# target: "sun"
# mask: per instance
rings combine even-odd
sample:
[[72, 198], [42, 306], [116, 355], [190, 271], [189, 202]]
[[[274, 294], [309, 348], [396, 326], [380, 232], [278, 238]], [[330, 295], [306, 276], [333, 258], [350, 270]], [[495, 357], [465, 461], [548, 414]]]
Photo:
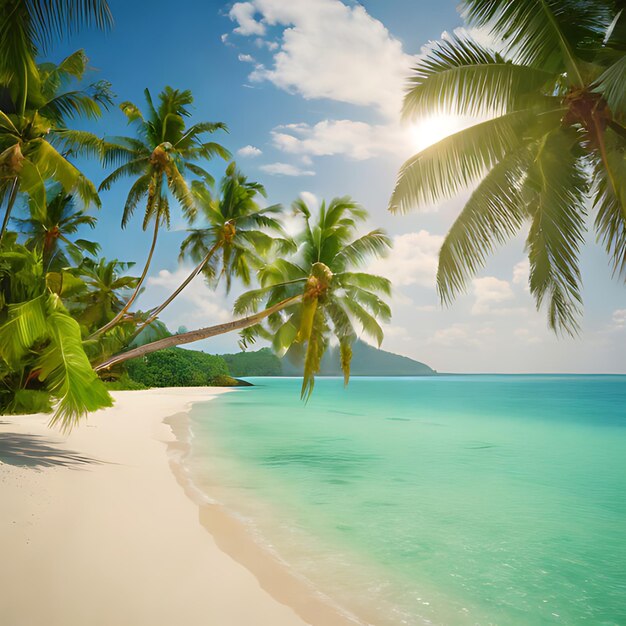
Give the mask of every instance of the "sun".
[[420, 119], [420, 121], [409, 126], [410, 142], [413, 148], [418, 152], [448, 136], [460, 130], [464, 125], [462, 119], [456, 116], [442, 114]]

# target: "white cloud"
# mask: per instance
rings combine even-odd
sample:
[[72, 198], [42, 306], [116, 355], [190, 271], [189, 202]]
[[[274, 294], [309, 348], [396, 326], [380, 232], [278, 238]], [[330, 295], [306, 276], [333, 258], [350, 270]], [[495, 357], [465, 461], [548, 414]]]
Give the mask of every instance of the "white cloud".
[[239, 156], [246, 157], [257, 157], [262, 154], [262, 150], [261, 150], [255, 146], [251, 145], [246, 145], [238, 150], [237, 153]]
[[314, 176], [316, 172], [309, 170], [304, 170], [294, 165], [280, 162], [263, 165], [258, 168], [271, 175], [296, 177], [297, 176]]
[[530, 264], [528, 259], [526, 258], [515, 265], [513, 269], [513, 274], [512, 281], [514, 284], [523, 285], [527, 292], [529, 289], [529, 280]]
[[[406, 78], [415, 59], [403, 51], [401, 42], [393, 37], [381, 22], [373, 18], [361, 5], [349, 6], [338, 0], [253, 0], [249, 2], [235, 4], [228, 15], [238, 24], [234, 31], [243, 35], [264, 36], [267, 25], [283, 27], [282, 38], [273, 58], [273, 67], [259, 67], [251, 74], [251, 80], [271, 82], [279, 88], [299, 94], [308, 99], [325, 98], [363, 106], [372, 106], [391, 118], [398, 117]], [[254, 18], [257, 14], [262, 17], [260, 22]]]
[[518, 338], [524, 342], [530, 344], [534, 344], [538, 343], [542, 340], [527, 328], [522, 327], [514, 330], [513, 334]]
[[[472, 280], [475, 301], [471, 311], [473, 315], [478, 315], [494, 313], [494, 306], [510, 300], [514, 298], [514, 294], [508, 281], [501, 280], [494, 277], [483, 277]], [[495, 309], [500, 308], [496, 306]]]
[[317, 156], [345, 155], [356, 160], [363, 160], [384, 154], [397, 154], [409, 156], [411, 149], [411, 137], [408, 130], [397, 125], [372, 125], [362, 122], [345, 119], [341, 120], [324, 120], [314, 125], [302, 124], [291, 124], [277, 127], [271, 132], [274, 146], [284, 152], [291, 154]]
[[229, 17], [234, 21], [236, 21], [238, 25], [234, 30], [235, 33], [242, 35], [257, 35], [261, 36], [265, 34], [266, 30], [265, 25], [255, 19], [256, 10], [254, 4], [250, 2], [237, 2], [232, 7], [229, 13]]
[[247, 54], [239, 54], [237, 59], [241, 62], [252, 63], [256, 63], [256, 60], [251, 55]]
[[613, 312], [612, 317], [612, 321], [614, 329], [622, 329], [626, 328], [626, 309], [618, 309]]
[[451, 348], [460, 348], [475, 347], [479, 345], [478, 341], [473, 335], [469, 327], [465, 324], [458, 323], [446, 328], [437, 330], [429, 340], [428, 343]]
[[389, 278], [394, 286], [407, 286], [415, 284], [434, 289], [438, 262], [438, 254], [444, 237], [432, 234], [425, 230], [420, 231], [398, 235], [393, 238], [393, 248], [385, 259], [378, 259], [370, 264], [368, 271]]
[[317, 196], [313, 193], [308, 191], [303, 191], [300, 193], [300, 197], [311, 211], [316, 211], [319, 207], [319, 200]]

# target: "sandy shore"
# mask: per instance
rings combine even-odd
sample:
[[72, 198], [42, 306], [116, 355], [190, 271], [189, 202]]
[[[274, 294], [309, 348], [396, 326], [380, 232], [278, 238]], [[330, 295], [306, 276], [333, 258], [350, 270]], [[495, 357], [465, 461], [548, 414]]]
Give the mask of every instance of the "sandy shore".
[[[176, 459], [184, 453], [184, 445], [174, 437], [173, 429], [182, 428], [180, 412], [188, 410], [190, 402], [209, 400], [226, 389], [155, 389], [143, 392], [115, 392], [115, 407], [96, 413], [67, 437], [47, 428], [47, 416], [13, 416], [0, 418], [0, 549], [4, 560], [0, 573], [0, 623], [7, 626], [282, 626], [341, 626], [352, 623], [340, 616], [277, 562], [257, 548], [241, 527], [216, 506], [199, 506], [190, 495]], [[164, 419], [179, 414], [166, 423]]]

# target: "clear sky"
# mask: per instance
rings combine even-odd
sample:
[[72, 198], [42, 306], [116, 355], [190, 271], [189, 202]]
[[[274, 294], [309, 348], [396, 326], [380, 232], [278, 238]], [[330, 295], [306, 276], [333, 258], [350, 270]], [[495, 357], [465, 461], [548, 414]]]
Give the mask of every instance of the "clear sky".
[[[579, 339], [558, 339], [547, 330], [545, 312], [537, 313], [528, 292], [523, 237], [513, 241], [490, 260], [466, 294], [447, 310], [439, 306], [435, 290], [436, 255], [443, 236], [462, 206], [467, 193], [424, 212], [394, 217], [385, 210], [399, 165], [419, 147], [458, 127], [456, 120], [434, 119], [426, 123], [401, 126], [398, 113], [406, 76], [425, 43], [463, 26], [454, 0], [364, 0], [254, 0], [236, 3], [199, 0], [134, 2], [109, 0], [116, 24], [110, 33], [84, 32], [50, 51], [50, 58], [57, 61], [77, 48], [85, 48], [98, 77], [111, 81], [119, 102], [129, 99], [142, 107], [145, 86], [155, 95], [164, 85], [191, 90], [195, 97], [194, 120], [225, 121], [231, 132], [215, 138], [231, 150], [246, 175], [265, 184], [271, 202], [288, 204], [302, 193], [309, 202], [349, 194], [371, 211], [371, 226], [384, 226], [396, 243], [390, 258], [371, 268], [394, 280], [393, 319], [382, 347], [421, 360], [440, 371], [493, 372], [626, 372], [626, 289], [611, 274], [606, 257], [591, 233], [582, 258], [585, 306], [583, 333]], [[122, 206], [131, 181], [124, 181], [103, 197], [98, 233], [106, 257], [143, 262], [151, 235], [141, 232], [140, 213], [123, 233], [119, 228]], [[211, 292], [198, 280], [162, 316], [170, 328], [206, 326], [229, 318], [232, 297]], [[176, 260], [185, 225], [178, 214], [161, 238], [141, 308], [157, 305], [187, 273]], [[126, 134], [126, 118], [116, 108], [97, 123], [84, 126], [100, 134]], [[234, 335], [205, 342], [199, 347], [211, 352], [235, 351], [238, 338]], [[85, 170], [97, 183], [105, 176], [100, 168], [86, 163]], [[214, 162], [210, 169], [218, 178], [226, 163]]]

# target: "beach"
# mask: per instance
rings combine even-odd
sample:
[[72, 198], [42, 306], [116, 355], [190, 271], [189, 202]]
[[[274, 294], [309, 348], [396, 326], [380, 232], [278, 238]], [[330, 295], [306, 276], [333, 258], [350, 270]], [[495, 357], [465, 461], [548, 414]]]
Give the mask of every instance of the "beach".
[[185, 413], [193, 402], [207, 401], [229, 390], [217, 388], [179, 388], [114, 393], [115, 407], [94, 413], [67, 436], [47, 427], [49, 415], [5, 416], [0, 422], [0, 547], [5, 565], [0, 574], [0, 623], [10, 626], [98, 626], [245, 625], [302, 626], [306, 623], [343, 626], [348, 623], [278, 562], [255, 545], [235, 519], [230, 519], [218, 505], [201, 504], [185, 486], [184, 471], [180, 464], [186, 443], [175, 438], [173, 429], [184, 432]]

